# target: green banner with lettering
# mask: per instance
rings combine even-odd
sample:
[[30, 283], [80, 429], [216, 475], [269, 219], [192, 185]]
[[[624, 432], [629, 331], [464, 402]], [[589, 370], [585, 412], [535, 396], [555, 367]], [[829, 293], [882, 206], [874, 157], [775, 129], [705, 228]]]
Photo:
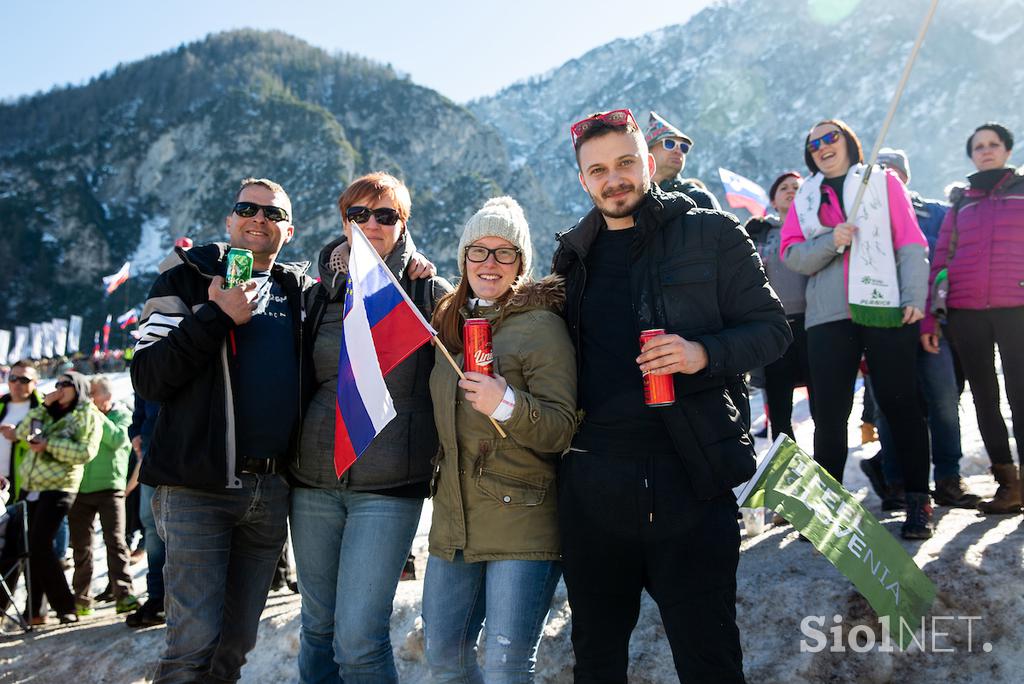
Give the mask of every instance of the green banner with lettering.
[[751, 481], [739, 489], [738, 498], [741, 507], [768, 507], [780, 514], [802, 534], [844, 575], [850, 579], [880, 617], [888, 616], [892, 631], [898, 635], [901, 650], [908, 645], [913, 635], [899, 628], [901, 618], [912, 629], [929, 610], [936, 595], [936, 588], [901, 545], [856, 498], [786, 436], [780, 436], [765, 457]]

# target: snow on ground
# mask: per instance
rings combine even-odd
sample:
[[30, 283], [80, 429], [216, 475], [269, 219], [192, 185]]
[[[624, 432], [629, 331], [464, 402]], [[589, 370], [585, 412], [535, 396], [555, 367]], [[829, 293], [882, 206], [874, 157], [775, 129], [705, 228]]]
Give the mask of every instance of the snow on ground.
[[[925, 542], [902, 542], [940, 590], [931, 614], [938, 620], [926, 623], [924, 646], [888, 653], [876, 647], [860, 654], [849, 647], [849, 632], [880, 631], [875, 614], [850, 583], [787, 526], [775, 527], [742, 542], [737, 607], [748, 682], [878, 682], [1008, 683], [1020, 681], [1024, 645], [1024, 538], [1023, 515], [984, 517], [975, 511], [936, 508], [937, 535]], [[0, 636], [0, 682], [147, 682], [162, 647], [164, 631], [161, 626], [132, 632], [108, 606], [72, 629], [49, 625], [27, 635]], [[243, 683], [296, 682], [300, 602], [298, 596], [286, 591], [271, 594], [263, 615], [258, 642], [241, 674]], [[429, 681], [422, 659], [422, 634], [417, 627], [430, 514], [428, 501], [414, 544], [419, 580], [400, 583], [395, 600], [391, 634], [401, 681], [416, 684]], [[677, 681], [656, 605], [646, 595], [631, 645], [630, 681], [639, 684], [658, 684]], [[563, 583], [559, 585], [539, 652], [537, 681], [544, 684], [572, 682], [571, 621]], [[850, 421], [850, 455], [844, 483], [897, 537], [903, 513], [883, 513], [857, 463], [877, 453], [878, 443], [859, 446], [860, 390]], [[973, 491], [990, 497], [995, 492], [968, 392], [961, 402], [965, 477]], [[818, 628], [828, 637], [821, 652], [801, 652], [801, 639], [814, 646], [813, 635], [804, 636], [799, 625], [806, 616], [821, 616]], [[797, 404], [794, 416], [798, 442], [809, 452], [813, 433], [805, 397]], [[96, 592], [105, 584], [102, 544], [98, 540]], [[144, 563], [133, 567], [138, 589], [144, 589]], [[837, 626], [846, 652], [831, 652]], [[131, 392], [126, 377], [118, 375], [117, 388]], [[760, 415], [760, 400], [753, 401], [754, 416]], [[766, 449], [768, 440], [758, 440], [758, 447]], [[699, 549], [695, 549], [694, 562], [700, 562]]]

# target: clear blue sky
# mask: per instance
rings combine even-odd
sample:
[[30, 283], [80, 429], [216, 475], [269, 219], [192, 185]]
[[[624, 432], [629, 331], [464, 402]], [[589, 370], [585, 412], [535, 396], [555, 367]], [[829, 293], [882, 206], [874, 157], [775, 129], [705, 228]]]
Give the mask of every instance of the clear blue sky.
[[435, 89], [459, 102], [491, 93], [517, 80], [546, 71], [613, 39], [640, 35], [663, 26], [682, 23], [712, 0], [678, 0], [654, 4], [616, 0], [512, 0], [496, 2], [458, 0], [431, 2], [421, 0], [308, 2], [182, 0], [166, 2], [94, 0], [7, 0], [0, 9], [0, 22], [6, 29], [0, 45], [0, 98], [10, 98], [69, 83], [78, 84], [122, 62], [131, 62], [204, 37], [208, 33], [244, 27], [282, 30], [327, 50], [353, 52], [391, 65], [418, 83]]

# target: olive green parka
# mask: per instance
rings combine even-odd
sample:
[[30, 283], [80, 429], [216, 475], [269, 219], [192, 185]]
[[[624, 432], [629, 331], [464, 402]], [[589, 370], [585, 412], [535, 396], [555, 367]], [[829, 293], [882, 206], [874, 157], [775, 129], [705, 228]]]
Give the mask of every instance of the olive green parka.
[[[553, 275], [538, 281], [518, 281], [505, 305], [478, 308], [472, 315], [491, 321], [495, 371], [515, 390], [515, 406], [511, 417], [501, 424], [508, 437], [502, 440], [486, 415], [475, 410], [457, 385], [458, 375], [439, 350], [429, 383], [440, 444], [432, 486], [433, 516], [429, 539], [429, 552], [450, 561], [460, 549], [466, 562], [497, 560], [558, 560], [560, 556], [556, 501], [555, 476], [558, 459], [569, 445], [576, 427], [576, 365], [573, 347], [560, 311], [565, 299], [562, 278]], [[455, 360], [461, 367], [463, 355], [458, 353]]]

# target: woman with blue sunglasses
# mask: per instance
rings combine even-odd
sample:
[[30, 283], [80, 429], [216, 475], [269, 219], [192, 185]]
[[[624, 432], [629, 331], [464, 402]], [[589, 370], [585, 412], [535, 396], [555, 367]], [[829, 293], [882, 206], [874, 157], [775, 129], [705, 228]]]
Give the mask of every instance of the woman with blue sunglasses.
[[[927, 242], [917, 223], [907, 189], [894, 173], [865, 165], [859, 139], [844, 121], [829, 118], [812, 126], [804, 141], [804, 158], [812, 175], [801, 185], [783, 224], [780, 254], [786, 266], [808, 277], [805, 320], [811, 380], [815, 390], [814, 458], [840, 483], [847, 458], [847, 425], [853, 401], [854, 383], [862, 355], [870, 367], [876, 399], [891, 425], [905, 483], [907, 515], [901, 531], [903, 538], [922, 539], [932, 536], [932, 511], [928, 487], [929, 445], [926, 421], [917, 395], [916, 356], [919, 322], [924, 316], [928, 277]], [[848, 216], [861, 185], [865, 185], [863, 199], [855, 217]]]

